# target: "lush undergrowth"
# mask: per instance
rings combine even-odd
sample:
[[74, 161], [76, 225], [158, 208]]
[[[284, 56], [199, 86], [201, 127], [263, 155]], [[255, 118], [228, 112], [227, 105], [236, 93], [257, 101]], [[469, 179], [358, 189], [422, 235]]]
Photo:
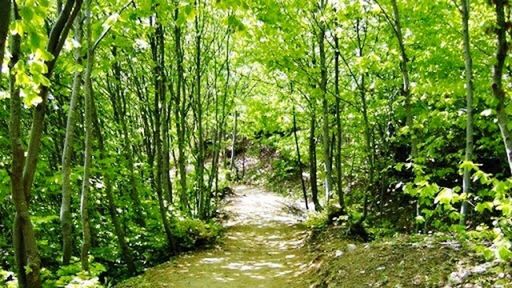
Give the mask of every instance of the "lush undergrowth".
[[512, 269], [507, 263], [498, 261], [486, 262], [484, 258], [474, 253], [470, 247], [471, 243], [457, 240], [454, 235], [437, 233], [432, 235], [406, 235], [400, 234], [390, 237], [384, 237], [370, 243], [360, 242], [346, 236], [343, 228], [338, 226], [319, 230], [314, 230], [308, 240], [308, 247], [314, 258], [310, 265], [306, 278], [310, 280], [312, 287], [512, 287]]
[[[383, 211], [370, 214], [363, 222], [361, 207], [357, 201], [351, 202], [350, 196], [347, 202], [346, 212], [340, 213], [338, 204], [333, 200], [320, 212], [316, 212], [311, 209], [305, 224], [312, 231], [308, 246], [315, 261], [311, 263], [313, 271], [305, 278], [312, 279], [315, 287], [436, 287], [448, 285], [459, 287], [506, 287], [511, 280], [509, 229], [507, 217], [491, 217], [495, 221], [486, 226], [484, 222], [469, 229], [464, 229], [455, 221], [445, 221], [456, 212], [455, 206], [460, 202], [455, 193], [448, 195], [450, 190], [445, 188], [444, 193], [432, 194], [430, 201], [433, 205], [428, 219], [414, 219], [409, 216], [410, 210], [389, 206]], [[295, 168], [293, 155], [287, 155], [278, 144], [261, 146], [248, 152], [248, 159], [259, 159], [260, 161], [250, 160], [247, 171], [247, 181], [264, 185], [275, 191], [298, 198], [302, 197], [299, 169]], [[508, 184], [480, 171], [474, 166], [476, 181], [481, 180], [482, 185], [488, 185], [488, 191], [505, 190]], [[478, 205], [475, 211], [488, 218], [493, 206], [502, 205], [508, 211], [505, 197], [505, 206], [497, 200], [492, 203]], [[440, 190], [430, 184], [416, 187], [419, 195]], [[389, 217], [388, 210], [395, 211], [395, 215]], [[325, 202], [324, 194], [320, 193], [321, 202]]]
[[[186, 218], [174, 219], [172, 225], [172, 232], [177, 245], [177, 251], [171, 251], [159, 230], [158, 224], [148, 221], [146, 231], [132, 231], [136, 236], [132, 240], [136, 264], [140, 273], [149, 268], [167, 261], [174, 256], [188, 251], [202, 249], [214, 244], [221, 237], [223, 230], [222, 226], [213, 220], [205, 222], [198, 219]], [[74, 258], [71, 265], [62, 266], [57, 263], [47, 266], [42, 272], [43, 287], [47, 288], [60, 287], [75, 287], [79, 288], [111, 286], [131, 276], [118, 257], [119, 252], [115, 246], [107, 244], [116, 242], [112, 239], [112, 242], [100, 243], [98, 247], [93, 249], [90, 258], [91, 265], [89, 273], [83, 272], [78, 258]], [[0, 269], [0, 287], [17, 287], [15, 273]], [[47, 255], [42, 253], [43, 259], [47, 259]]]

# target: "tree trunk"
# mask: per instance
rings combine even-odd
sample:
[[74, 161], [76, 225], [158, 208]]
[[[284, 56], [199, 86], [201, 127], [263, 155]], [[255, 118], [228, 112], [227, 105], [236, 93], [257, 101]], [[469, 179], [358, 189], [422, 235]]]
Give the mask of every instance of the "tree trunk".
[[203, 119], [203, 110], [202, 103], [203, 105], [201, 86], [202, 82], [201, 73], [202, 65], [201, 61], [202, 57], [201, 51], [202, 39], [202, 29], [200, 28], [201, 6], [201, 0], [196, 0], [195, 33], [196, 31], [196, 99], [197, 121], [197, 148], [196, 171], [197, 192], [200, 200], [198, 209], [199, 211], [199, 216], [203, 219], [207, 218], [208, 213], [207, 209], [208, 205], [205, 203], [210, 201], [207, 196], [209, 194], [205, 191], [204, 178], [204, 142]]
[[[63, 265], [69, 265], [72, 254], [72, 223], [71, 204], [72, 190], [70, 177], [71, 173], [71, 165], [76, 122], [76, 108], [81, 88], [82, 71], [76, 71], [74, 75], [71, 98], [68, 113], [65, 136], [64, 146], [62, 156], [62, 198], [60, 214], [63, 242]], [[75, 41], [82, 44], [82, 22], [79, 16], [75, 24]], [[76, 47], [74, 57], [77, 64], [81, 66], [82, 60], [81, 49]]]
[[163, 33], [163, 29], [160, 23], [156, 23], [156, 29], [151, 42], [152, 53], [154, 64], [154, 83], [155, 87], [153, 116], [155, 125], [154, 126], [154, 140], [156, 163], [154, 174], [154, 182], [159, 204], [159, 209], [162, 220], [162, 223], [169, 248], [175, 253], [175, 245], [168, 216], [167, 214], [168, 210], [167, 206], [164, 200], [162, 182], [163, 168], [163, 158], [161, 134], [162, 127], [161, 120], [162, 93], [165, 93], [163, 86], [165, 86], [164, 77], [163, 56], [164, 47], [161, 47], [164, 35]]
[[185, 148], [186, 108], [186, 98], [184, 86], [184, 67], [183, 50], [181, 46], [182, 31], [178, 21], [180, 11], [178, 7], [179, 3], [175, 1], [174, 19], [175, 23], [174, 34], [174, 43], [176, 62], [177, 76], [175, 104], [175, 116], [177, 136], [178, 146], [178, 163], [180, 190], [179, 189], [180, 206], [181, 210], [189, 214], [190, 212], [188, 200], [187, 177]]
[[343, 213], [345, 209], [345, 203], [343, 189], [342, 151], [343, 139], [341, 116], [341, 108], [340, 89], [339, 84], [340, 68], [339, 62], [340, 58], [339, 41], [338, 37], [335, 33], [334, 38], [334, 43], [335, 67], [335, 92], [336, 128], [336, 137], [337, 141], [335, 150], [336, 181], [337, 190], [338, 194], [338, 202]]
[[293, 129], [295, 145], [297, 156], [297, 164], [299, 169], [301, 184], [306, 209], [309, 210], [309, 208], [307, 196], [307, 191], [303, 175], [303, 169], [300, 150], [297, 133], [297, 123], [295, 107], [294, 105], [293, 110]]
[[496, 63], [494, 67], [493, 76], [492, 92], [498, 103], [496, 110], [497, 112], [497, 118], [505, 148], [510, 171], [512, 174], [512, 136], [508, 126], [508, 116], [506, 110], [506, 93], [503, 86], [503, 70], [508, 50], [508, 45], [506, 37], [507, 25], [505, 17], [505, 6], [509, 3], [505, 0], [495, 0], [495, 8], [497, 20], [497, 40]]
[[[21, 126], [21, 102], [19, 89], [16, 85], [15, 76], [13, 72], [14, 65], [21, 57], [20, 44], [21, 40], [19, 35], [13, 35], [10, 68], [10, 87], [11, 99], [10, 132], [12, 151], [12, 163], [11, 182], [12, 196], [16, 211], [13, 233], [13, 239], [18, 270], [18, 286], [22, 288], [28, 287], [41, 288], [40, 274], [40, 259], [38, 254], [36, 241], [30, 217], [29, 209], [31, 190], [36, 170], [44, 123], [45, 114], [49, 88], [45, 86], [39, 86], [39, 96], [42, 100], [34, 109], [28, 149], [25, 153], [22, 145]], [[82, 0], [68, 0], [51, 29], [48, 42], [47, 50], [53, 55], [53, 59], [45, 63], [47, 67], [46, 78], [50, 79], [55, 65], [73, 22], [80, 10], [82, 4]], [[17, 4], [13, 2], [14, 18], [20, 20]]]
[[[105, 191], [107, 199], [109, 212], [114, 228], [114, 234], [116, 235], [122, 258], [126, 264], [130, 275], [135, 275], [137, 271], [134, 263], [131, 249], [126, 241], [125, 234], [118, 216], [114, 197], [111, 177], [108, 172], [108, 167], [102, 167], [101, 171], [105, 171], [103, 175], [105, 182]], [[94, 99], [92, 99], [92, 108], [94, 127], [98, 141], [99, 150], [101, 159], [107, 159], [107, 152], [105, 145], [100, 123], [98, 117], [97, 110]]]
[[[465, 161], [468, 162], [473, 160], [473, 152], [474, 148], [473, 135], [473, 95], [474, 91], [473, 80], [473, 63], [470, 46], [469, 17], [470, 19], [470, 5], [469, 0], [461, 0], [461, 6], [464, 49], [466, 84], [466, 101], [467, 111], [466, 134]], [[471, 192], [471, 172], [468, 167], [464, 168], [463, 181], [463, 192], [468, 196]], [[469, 207], [467, 201], [463, 201], [461, 209], [461, 215], [460, 224], [465, 225]]]
[[325, 45], [325, 27], [322, 22], [318, 36], [319, 54], [321, 76], [320, 83], [320, 89], [322, 93], [322, 99], [323, 129], [322, 133], [323, 139], [323, 143], [324, 163], [326, 176], [325, 177], [325, 185], [326, 203], [328, 203], [331, 196], [332, 177], [331, 150], [330, 139], [329, 118], [329, 105], [327, 96], [327, 83], [328, 85], [327, 72], [326, 56]]
[[[24, 288], [41, 287], [40, 272], [40, 262], [33, 226], [30, 218], [29, 207], [29, 201], [25, 192], [23, 174], [23, 170], [25, 158], [21, 135], [21, 129], [22, 103], [20, 95], [20, 90], [16, 83], [16, 77], [13, 69], [20, 59], [20, 47], [21, 39], [20, 35], [14, 35], [11, 39], [11, 60], [9, 65], [11, 106], [9, 131], [11, 140], [12, 163], [10, 176], [11, 180], [11, 193], [16, 212], [13, 231], [13, 240], [15, 251], [18, 281], [18, 286]], [[16, 5], [15, 7], [15, 19], [19, 19]]]
[[85, 73], [85, 115], [84, 119], [85, 133], [85, 143], [84, 162], [81, 197], [81, 213], [82, 235], [81, 258], [81, 262], [82, 270], [89, 271], [89, 250], [91, 246], [91, 237], [89, 213], [89, 201], [90, 177], [92, 162], [93, 129], [92, 108], [92, 81], [91, 76], [94, 63], [94, 53], [92, 45], [92, 25], [91, 0], [87, 0], [86, 17], [85, 21], [86, 31], [86, 38], [88, 50], [87, 53], [87, 61]]
[[309, 165], [310, 171], [310, 181], [312, 197], [312, 200], [315, 206], [315, 211], [321, 211], [322, 209], [318, 197], [317, 169], [316, 145], [316, 139], [315, 135], [316, 125], [316, 115], [315, 108], [313, 105], [311, 113], [310, 125], [309, 146], [309, 153], [310, 161]]
[[236, 147], [237, 131], [238, 127], [238, 113], [239, 112], [235, 111], [234, 120], [234, 124], [232, 138], [231, 150], [230, 165], [230, 170], [235, 172], [235, 179], [238, 178], [238, 172], [235, 161], [236, 155], [235, 151]]
[[[117, 60], [112, 64], [115, 81], [111, 81], [112, 85], [107, 85], [111, 100], [114, 113], [114, 121], [121, 126], [120, 136], [123, 141], [123, 151], [128, 163], [129, 183], [129, 196], [133, 206], [135, 217], [135, 221], [139, 226], [144, 227], [145, 223], [143, 208], [140, 199], [137, 186], [136, 172], [134, 162], [133, 150], [128, 129], [126, 94], [122, 88], [121, 68], [120, 64]], [[115, 60], [118, 56], [117, 47], [112, 47], [112, 55]]]
[[10, 22], [11, 8], [11, 0], [0, 0], [0, 7], [3, 7], [0, 11], [0, 75], [2, 74], [2, 70], [4, 54], [7, 37], [9, 29]]
[[411, 151], [410, 156], [412, 162], [416, 154], [417, 144], [416, 137], [413, 132], [413, 122], [414, 120], [412, 112], [409, 71], [408, 65], [409, 61], [406, 50], [403, 36], [399, 10], [397, 0], [391, 0], [393, 10], [394, 20], [394, 31], [396, 35], [399, 46], [400, 54], [400, 69], [402, 74], [403, 82], [401, 93], [405, 100], [406, 125], [409, 129], [410, 138], [411, 144]]

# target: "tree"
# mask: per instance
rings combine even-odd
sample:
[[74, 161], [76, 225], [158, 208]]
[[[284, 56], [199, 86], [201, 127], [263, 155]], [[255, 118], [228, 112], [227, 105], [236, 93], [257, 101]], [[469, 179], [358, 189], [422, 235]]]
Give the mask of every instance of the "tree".
[[[462, 20], [462, 25], [464, 49], [466, 84], [466, 108], [467, 112], [466, 131], [466, 144], [464, 161], [467, 162], [473, 161], [474, 156], [473, 155], [474, 148], [473, 135], [473, 95], [474, 91], [473, 76], [473, 63], [470, 44], [471, 45], [469, 29], [470, 7], [470, 2], [467, 0], [461, 0], [461, 9], [460, 9]], [[469, 167], [465, 167], [463, 174], [463, 192], [468, 196], [471, 192], [471, 172]], [[463, 201], [461, 208], [461, 224], [465, 224], [466, 216], [468, 212], [468, 201]]]
[[512, 174], [512, 135], [508, 127], [508, 116], [506, 110], [506, 105], [505, 101], [506, 97], [506, 93], [503, 86], [503, 71], [508, 51], [507, 30], [507, 24], [505, 16], [505, 7], [508, 1], [502, 0], [497, 0], [495, 3], [496, 22], [497, 26], [496, 32], [497, 36], [496, 59], [496, 63], [494, 66], [493, 75], [492, 92], [497, 101], [496, 114], [497, 112], [497, 120], [501, 133], [502, 138], [504, 143], [509, 166]]
[[1, 12], [0, 10], [0, 46], [0, 75], [2, 71], [5, 47], [10, 23], [11, 7], [11, 0], [1, 0], [0, 3], [0, 7], [3, 7]]
[[[76, 109], [81, 88], [82, 74], [82, 70], [77, 70], [74, 74], [73, 83], [66, 127], [64, 146], [62, 156], [62, 198], [60, 215], [63, 243], [63, 265], [69, 265], [72, 254], [72, 220], [71, 205], [72, 191], [70, 175], [71, 177], [71, 164], [72, 150], [74, 138], [76, 121]], [[77, 17], [75, 25], [75, 39], [78, 43], [82, 42], [83, 27], [81, 17]], [[74, 57], [77, 64], [81, 65], [82, 61], [81, 48], [75, 48]]]
[[[18, 272], [18, 283], [20, 287], [41, 287], [41, 282], [39, 274], [40, 268], [40, 259], [38, 253], [37, 246], [29, 211], [32, 186], [37, 165], [49, 90], [47, 86], [40, 84], [38, 96], [40, 102], [34, 109], [32, 124], [27, 152], [24, 151], [21, 135], [21, 106], [20, 89], [17, 85], [14, 69], [20, 58], [20, 51], [21, 39], [20, 34], [13, 35], [11, 52], [12, 58], [10, 64], [10, 85], [11, 103], [10, 130], [12, 153], [11, 190], [16, 209], [14, 233], [13, 238], [15, 249]], [[44, 63], [46, 68], [45, 79], [51, 78], [52, 73], [73, 22], [80, 10], [82, 4], [81, 0], [68, 0], [65, 4], [50, 32], [48, 39], [47, 51], [52, 55]], [[15, 21], [21, 19], [16, 1], [13, 5]]]

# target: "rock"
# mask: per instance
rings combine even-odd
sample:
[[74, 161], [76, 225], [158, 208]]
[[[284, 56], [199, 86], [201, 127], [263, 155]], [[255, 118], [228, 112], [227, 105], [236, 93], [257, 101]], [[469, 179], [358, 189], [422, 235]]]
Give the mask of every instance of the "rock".
[[449, 277], [448, 279], [450, 283], [455, 284], [462, 284], [466, 278], [470, 275], [469, 271], [461, 270], [463, 271], [452, 272]]
[[340, 257], [344, 254], [343, 251], [339, 250], [336, 250], [335, 252], [335, 256], [336, 258]]
[[352, 244], [348, 244], [347, 247], [347, 251], [350, 252], [354, 251], [357, 247], [356, 245], [351, 243]]

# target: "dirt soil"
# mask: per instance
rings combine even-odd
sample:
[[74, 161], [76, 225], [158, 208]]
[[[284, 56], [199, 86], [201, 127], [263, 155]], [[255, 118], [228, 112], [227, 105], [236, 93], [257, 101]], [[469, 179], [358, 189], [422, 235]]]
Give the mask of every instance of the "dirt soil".
[[460, 287], [464, 288], [493, 287], [512, 287], [511, 267], [505, 263], [493, 263], [480, 261], [458, 242], [447, 236], [437, 237], [433, 235], [400, 235], [375, 241], [371, 243], [363, 243], [347, 238], [343, 228], [335, 226], [320, 231], [308, 230], [302, 224], [306, 217], [305, 209], [301, 203], [254, 186], [241, 185], [236, 187], [222, 210], [226, 215], [224, 224], [226, 232], [222, 241], [214, 249], [192, 252], [179, 256], [168, 262], [148, 270], [142, 275], [131, 279], [117, 286], [123, 288], [167, 287], [186, 288], [260, 288], [309, 288], [406, 287]]
[[309, 267], [310, 260], [304, 244], [307, 234], [306, 230], [301, 224], [305, 217], [304, 209], [300, 203], [256, 187], [242, 185], [234, 188], [234, 195], [230, 197], [224, 210], [228, 219], [225, 224], [226, 230], [224, 239], [218, 247], [210, 250], [189, 253], [178, 257], [169, 262], [148, 270], [141, 276], [133, 278], [122, 284], [118, 287], [149, 287], [153, 288], [164, 287], [188, 288], [201, 287], [214, 288], [221, 287], [225, 288], [262, 287], [274, 288], [295, 287], [299, 288], [308, 286], [299, 276]]
[[308, 246], [311, 254], [315, 256], [306, 274], [302, 276], [310, 282], [310, 287], [333, 288], [344, 287], [351, 288], [374, 287], [415, 288], [419, 287], [478, 288], [490, 287], [503, 288], [512, 287], [511, 267], [505, 263], [483, 261], [469, 249], [448, 235], [401, 235], [377, 240], [371, 243], [356, 242], [345, 237], [343, 229], [339, 227], [331, 227], [313, 234], [308, 240]]

